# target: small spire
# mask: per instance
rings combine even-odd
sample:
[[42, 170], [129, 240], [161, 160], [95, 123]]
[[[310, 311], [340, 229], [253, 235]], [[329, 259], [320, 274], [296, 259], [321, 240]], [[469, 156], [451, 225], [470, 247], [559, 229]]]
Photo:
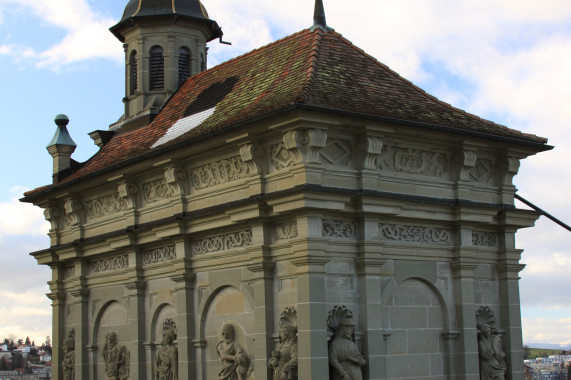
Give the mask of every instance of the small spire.
[[315, 4], [314, 17], [314, 26], [319, 26], [319, 25], [325, 28], [327, 26], [326, 24], [326, 20], [324, 8], [322, 0], [316, 0]]

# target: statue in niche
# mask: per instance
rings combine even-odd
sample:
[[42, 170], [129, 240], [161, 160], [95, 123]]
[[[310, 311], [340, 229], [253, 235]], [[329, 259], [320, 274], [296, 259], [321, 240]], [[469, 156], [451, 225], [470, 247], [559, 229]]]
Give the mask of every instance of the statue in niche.
[[69, 333], [67, 338], [63, 342], [63, 346], [64, 354], [62, 363], [63, 375], [64, 380], [75, 380], [75, 332], [72, 328]]
[[492, 310], [486, 306], [482, 306], [477, 310], [476, 315], [478, 334], [478, 342], [480, 362], [480, 378], [483, 380], [505, 380], [505, 375], [507, 371], [505, 359], [505, 354], [503, 351], [501, 337], [497, 332], [495, 326], [495, 317]]
[[352, 313], [346, 306], [335, 306], [329, 313], [327, 324], [329, 331], [333, 333], [333, 337], [329, 347], [329, 363], [333, 370], [330, 377], [334, 380], [362, 380], [362, 373], [361, 369], [366, 363], [353, 339], [355, 324]]
[[130, 370], [130, 354], [125, 346], [118, 346], [117, 341], [117, 334], [114, 332], [109, 332], [106, 337], [106, 342], [104, 346], [102, 355], [105, 362], [105, 372], [109, 380], [125, 380], [129, 378]]
[[222, 328], [221, 334], [223, 338], [216, 346], [217, 351], [220, 358], [221, 366], [218, 379], [221, 380], [244, 380], [249, 377], [253, 370], [253, 365], [247, 353], [236, 340], [236, 336], [234, 326], [227, 322]]
[[274, 350], [268, 364], [273, 370], [273, 380], [298, 380], [297, 339], [297, 313], [295, 309], [291, 308], [287, 308], [281, 315], [280, 322], [280, 345], [278, 350]]
[[171, 319], [167, 319], [164, 323], [162, 333], [163, 337], [161, 349], [157, 353], [154, 360], [155, 367], [154, 370], [154, 380], [178, 380], [178, 348], [173, 344], [177, 337], [176, 330], [176, 323]]

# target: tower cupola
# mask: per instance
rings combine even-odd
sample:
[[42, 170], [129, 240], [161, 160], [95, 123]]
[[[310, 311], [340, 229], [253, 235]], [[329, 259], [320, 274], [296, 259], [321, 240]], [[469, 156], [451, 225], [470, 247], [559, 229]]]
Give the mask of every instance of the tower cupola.
[[125, 58], [125, 113], [117, 123], [111, 125], [111, 129], [120, 132], [146, 125], [151, 122], [166, 101], [187, 78], [207, 69], [207, 43], [217, 38], [222, 39], [222, 30], [215, 21], [210, 19], [200, 0], [130, 0], [125, 8], [122, 19], [109, 30], [124, 44]]

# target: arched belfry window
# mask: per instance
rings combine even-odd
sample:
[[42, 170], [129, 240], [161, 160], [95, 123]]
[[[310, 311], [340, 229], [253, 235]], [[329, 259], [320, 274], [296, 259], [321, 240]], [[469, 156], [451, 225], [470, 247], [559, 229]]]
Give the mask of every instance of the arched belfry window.
[[162, 90], [164, 87], [164, 64], [163, 49], [159, 46], [153, 46], [150, 50], [149, 80], [149, 90]]
[[137, 90], [137, 53], [136, 51], [132, 51], [130, 55], [129, 64], [130, 91], [129, 94], [134, 95]]
[[191, 73], [190, 70], [190, 50], [184, 46], [179, 49], [178, 68], [178, 85], [179, 87], [189, 78]]

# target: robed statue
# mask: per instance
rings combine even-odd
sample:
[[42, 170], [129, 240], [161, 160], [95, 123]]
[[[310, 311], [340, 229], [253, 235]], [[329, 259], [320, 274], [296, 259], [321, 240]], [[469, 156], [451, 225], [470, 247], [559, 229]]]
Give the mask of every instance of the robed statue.
[[129, 366], [130, 358], [129, 352], [125, 346], [118, 346], [117, 341], [117, 334], [114, 332], [109, 332], [106, 337], [106, 342], [104, 346], [102, 355], [105, 363], [105, 373], [109, 380], [125, 380], [129, 378], [130, 370]]
[[219, 380], [244, 380], [249, 377], [253, 369], [253, 365], [247, 353], [236, 340], [236, 336], [234, 326], [227, 322], [221, 329], [222, 340], [218, 343], [216, 347], [220, 360], [221, 368], [218, 377]]
[[292, 308], [288, 308], [282, 314], [280, 320], [280, 345], [278, 350], [274, 350], [268, 364], [273, 370], [273, 380], [298, 380], [298, 366], [297, 351], [298, 347], [297, 338], [297, 320], [296, 322], [297, 312]]
[[174, 323], [172, 320], [168, 320], [163, 327], [163, 335], [162, 346], [155, 356], [154, 361], [155, 366], [154, 371], [154, 380], [178, 380], [178, 350], [174, 343], [177, 335], [175, 329]]
[[505, 375], [507, 371], [507, 366], [505, 360], [505, 354], [502, 348], [502, 343], [500, 335], [495, 330], [495, 318], [492, 310], [486, 306], [481, 306], [476, 313], [478, 333], [478, 343], [480, 362], [480, 376], [481, 380], [505, 380]]
[[361, 367], [367, 363], [353, 339], [355, 323], [353, 320], [352, 312], [344, 306], [336, 306], [329, 312], [328, 323], [328, 329], [333, 333], [333, 337], [329, 347], [329, 362], [332, 369], [330, 377], [334, 380], [362, 380], [362, 374]]

